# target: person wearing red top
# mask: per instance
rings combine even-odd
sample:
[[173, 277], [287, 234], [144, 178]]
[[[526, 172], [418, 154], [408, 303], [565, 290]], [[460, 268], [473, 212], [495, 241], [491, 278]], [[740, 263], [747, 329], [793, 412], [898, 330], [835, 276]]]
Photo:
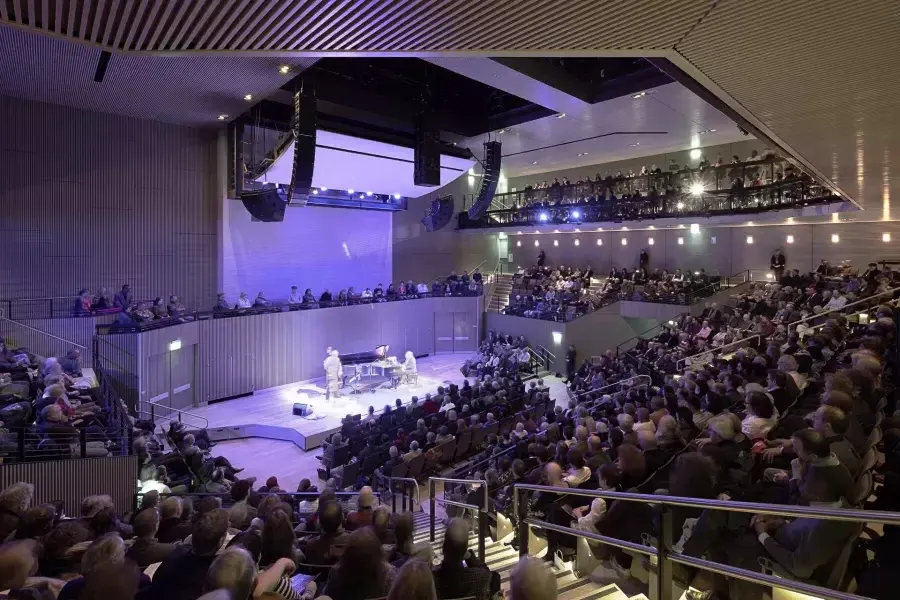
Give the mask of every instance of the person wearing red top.
[[428, 394], [422, 406], [424, 415], [430, 415], [435, 414], [439, 411], [440, 405]]

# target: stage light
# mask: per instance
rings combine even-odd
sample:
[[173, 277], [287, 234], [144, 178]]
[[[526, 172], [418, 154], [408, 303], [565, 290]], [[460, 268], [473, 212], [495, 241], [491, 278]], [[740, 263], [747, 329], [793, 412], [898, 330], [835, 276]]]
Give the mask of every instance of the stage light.
[[579, 239], [576, 238], [574, 241], [574, 245], [576, 246], [580, 246], [580, 242]]
[[318, 190], [314, 189], [313, 188], [312, 192], [315, 196], [316, 195], [319, 193]]
[[655, 243], [654, 237], [653, 239], [652, 237], [648, 239], [648, 245], [653, 246]]
[[328, 191], [328, 188], [326, 187], [320, 187], [319, 190], [325, 192], [323, 191]]
[[693, 234], [698, 234], [700, 231], [699, 224], [694, 223], [690, 225], [690, 232]]
[[831, 237], [831, 242], [837, 244], [835, 243], [839, 243], [839, 235], [837, 234], [832, 234]]
[[244, 95], [244, 100], [247, 101], [252, 101], [253, 99], [253, 95], [251, 94], [248, 94]]
[[746, 239], [746, 243], [749, 244], [753, 244], [754, 242], [753, 236], [747, 236]]
[[290, 66], [288, 65], [282, 65], [279, 69], [279, 73], [283, 74], [288, 74], [290, 71]]
[[539, 240], [535, 240], [534, 242], [534, 246], [537, 247], [539, 246]]
[[621, 241], [621, 245], [626, 246], [627, 244], [627, 238], [622, 238]]
[[219, 115], [218, 115], [217, 119], [221, 121], [225, 120], [228, 116], [227, 114], [221, 114]]
[[348, 194], [352, 195], [354, 192], [354, 190], [352, 189], [348, 189]]
[[690, 152], [690, 158], [694, 160], [699, 159], [702, 155], [702, 154], [701, 150], [697, 149], [692, 149]]
[[882, 236], [882, 241], [886, 243], [890, 242], [891, 240], [891, 234], [889, 233], [883, 233]]
[[397, 200], [401, 199], [401, 195], [399, 194], [394, 194], [393, 197], [396, 201]]
[[692, 195], [698, 196], [704, 194], [704, 185], [700, 182], [694, 182], [691, 186], [690, 191]]
[[679, 202], [675, 205], [678, 210], [682, 210], [684, 208], [684, 204], [683, 202]]
[[684, 245], [684, 238], [682, 237], [678, 237], [677, 240], [678, 245]]
[[549, 217], [549, 216], [547, 213], [543, 212], [539, 214], [539, 220], [543, 222], [544, 222], [548, 221]]
[[581, 215], [580, 211], [576, 209], [572, 211], [572, 215], [571, 216], [575, 219], [580, 219]]
[[369, 191], [365, 192], [365, 194], [367, 197], [371, 197], [373, 194], [373, 192]]
[[598, 237], [597, 242], [597, 244], [595, 245], [602, 246], [603, 243], [601, 238], [600, 240]]
[[794, 242], [794, 236], [792, 235], [788, 235], [786, 238], [786, 243], [791, 244], [795, 243]]

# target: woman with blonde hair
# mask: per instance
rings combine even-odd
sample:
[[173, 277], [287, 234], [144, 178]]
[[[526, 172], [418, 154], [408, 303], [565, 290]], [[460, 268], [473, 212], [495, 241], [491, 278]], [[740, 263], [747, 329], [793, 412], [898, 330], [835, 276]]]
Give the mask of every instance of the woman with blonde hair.
[[429, 565], [420, 559], [410, 559], [399, 569], [386, 600], [438, 600], [432, 571]]

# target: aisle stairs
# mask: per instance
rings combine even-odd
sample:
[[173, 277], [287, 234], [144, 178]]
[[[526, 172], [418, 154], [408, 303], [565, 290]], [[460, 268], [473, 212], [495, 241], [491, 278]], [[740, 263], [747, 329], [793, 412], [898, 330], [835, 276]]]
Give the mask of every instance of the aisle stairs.
[[486, 308], [486, 312], [500, 313], [509, 303], [512, 290], [512, 274], [497, 274], [492, 288], [492, 293]]
[[[551, 565], [557, 580], [559, 600], [638, 600], [644, 596], [639, 594], [630, 598], [615, 584], [599, 585], [590, 580], [587, 573], [580, 577], [574, 572], [572, 563], [560, 563], [558, 557]], [[485, 541], [485, 562], [490, 570], [499, 574], [501, 578], [501, 590], [504, 596], [508, 593], [512, 569], [519, 562], [519, 551], [512, 546], [501, 541], [495, 541], [488, 537]], [[425, 512], [416, 512], [414, 516], [415, 528], [414, 543], [431, 543], [435, 555], [434, 564], [440, 564], [445, 525], [440, 518], [436, 523], [434, 542], [430, 542], [429, 515]], [[474, 553], [478, 551], [478, 534], [474, 532], [469, 537], [469, 547]], [[540, 551], [530, 554], [543, 557], [547, 545], [543, 543]], [[542, 542], [535, 537], [536, 542]]]

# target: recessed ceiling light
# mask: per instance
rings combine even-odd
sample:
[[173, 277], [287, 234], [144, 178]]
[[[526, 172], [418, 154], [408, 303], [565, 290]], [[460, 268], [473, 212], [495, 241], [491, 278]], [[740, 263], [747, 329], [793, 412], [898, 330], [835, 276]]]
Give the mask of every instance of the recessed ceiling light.
[[218, 115], [217, 119], [221, 121], [225, 120], [225, 119], [229, 116], [225, 114], [222, 114]]
[[533, 160], [532, 165], [537, 165], [538, 163], [538, 161], [534, 161]]
[[506, 129], [500, 129], [498, 132], [498, 134], [502, 134], [506, 133]]
[[288, 74], [290, 71], [290, 66], [288, 65], [283, 65], [279, 67], [279, 73], [284, 74]]
[[637, 143], [631, 144], [631, 147], [637, 147], [641, 144], [639, 142]]
[[642, 91], [632, 96], [633, 99], [639, 99], [645, 96], [646, 96], [646, 91]]
[[566, 117], [567, 116], [566, 113], [559, 113], [556, 118], [561, 119]]
[[253, 95], [251, 94], [248, 94], [244, 95], [244, 100], [247, 101], [252, 101], [253, 99]]

